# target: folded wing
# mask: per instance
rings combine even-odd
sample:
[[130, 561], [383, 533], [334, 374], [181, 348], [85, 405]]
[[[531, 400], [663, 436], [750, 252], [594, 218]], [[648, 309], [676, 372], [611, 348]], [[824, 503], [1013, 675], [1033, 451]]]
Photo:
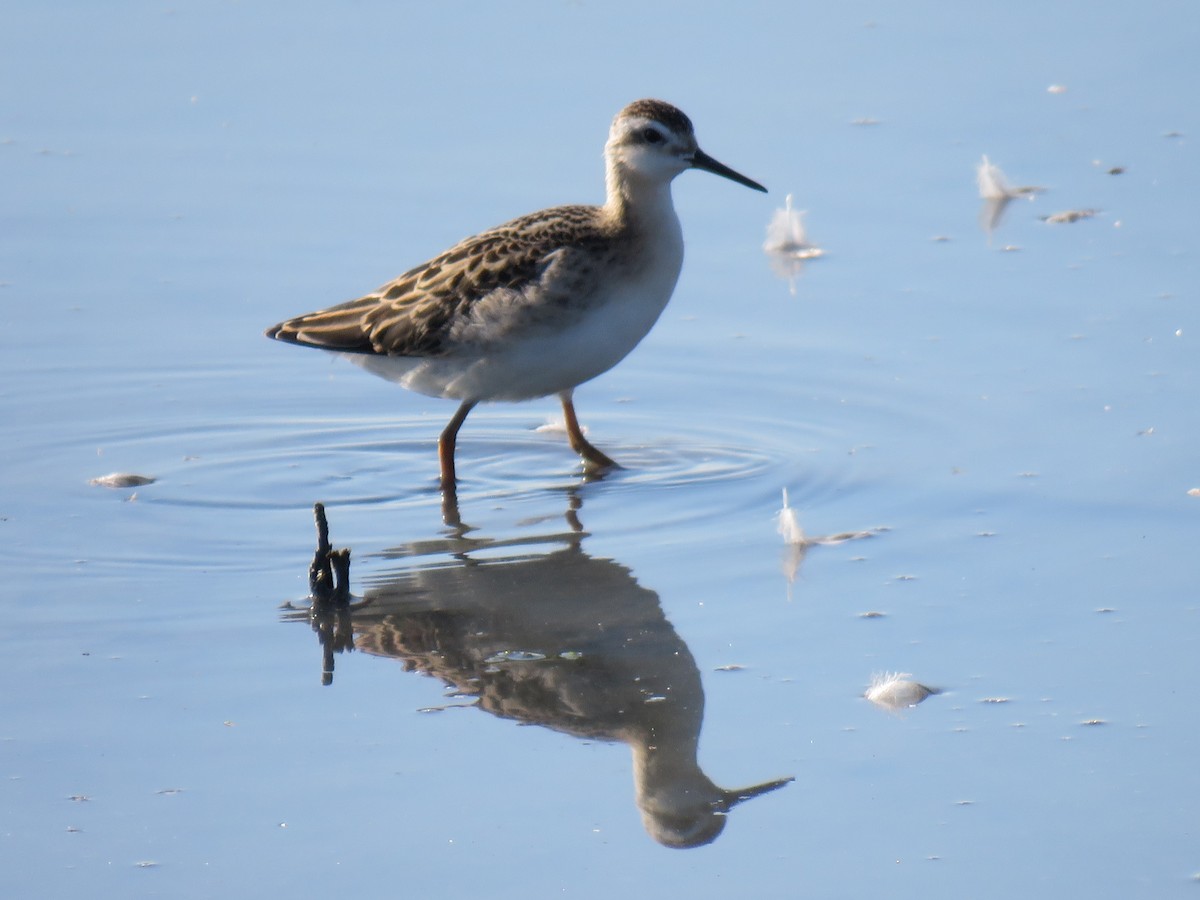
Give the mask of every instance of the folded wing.
[[557, 251], [569, 248], [590, 249], [603, 243], [597, 207], [571, 206], [548, 210], [515, 220], [465, 240], [426, 263], [412, 269], [372, 293], [327, 309], [289, 319], [265, 331], [269, 338], [339, 352], [399, 356], [437, 356], [446, 352], [451, 329], [480, 301], [497, 290], [523, 291], [536, 284]]

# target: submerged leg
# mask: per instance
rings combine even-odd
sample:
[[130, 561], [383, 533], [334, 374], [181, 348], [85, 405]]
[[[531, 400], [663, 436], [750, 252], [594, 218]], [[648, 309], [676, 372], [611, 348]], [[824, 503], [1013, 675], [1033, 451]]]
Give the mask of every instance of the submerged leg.
[[586, 440], [579, 425], [573, 404], [573, 393], [570, 389], [559, 394], [562, 403], [566, 428], [570, 445], [587, 463], [587, 468], [595, 470], [601, 470], [613, 468], [621, 468], [618, 464]]
[[456, 486], [455, 463], [455, 451], [457, 434], [470, 411], [476, 405], [476, 401], [468, 400], [463, 402], [440, 436], [438, 444], [442, 490], [454, 492]]

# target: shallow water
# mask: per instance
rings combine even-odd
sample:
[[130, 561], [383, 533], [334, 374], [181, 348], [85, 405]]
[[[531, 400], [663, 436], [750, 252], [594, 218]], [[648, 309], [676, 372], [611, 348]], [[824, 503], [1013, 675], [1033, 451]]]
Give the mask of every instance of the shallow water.
[[[1196, 890], [1196, 726], [1189, 692], [1200, 677], [1195, 551], [1200, 499], [1196, 282], [1195, 10], [1163, 0], [1132, 10], [1026, 3], [949, 18], [939, 6], [858, 4], [801, 12], [569, 4], [459, 15], [439, 7], [137, 4], [18, 9], [0, 40], [3, 171], [0, 529], [10, 550], [0, 648], [8, 664], [0, 749], [0, 883], [6, 896], [195, 896], [343, 892], [740, 896], [1176, 896]], [[639, 350], [576, 396], [591, 438], [626, 468], [590, 483], [553, 427], [553, 401], [476, 409], [459, 440], [461, 528], [445, 526], [432, 444], [453, 406], [408, 394], [336, 360], [264, 340], [264, 326], [370, 289], [463, 235], [548, 203], [599, 199], [599, 151], [612, 113], [639, 95], [662, 95], [690, 113], [706, 151], [772, 188], [769, 198], [694, 172], [675, 183], [689, 254], [673, 304]], [[331, 682], [306, 610], [316, 501], [326, 504], [333, 546], [350, 548], [355, 651], [335, 654]], [[806, 263], [790, 290], [761, 251], [765, 225], [790, 191], [824, 257]], [[973, 169], [985, 152], [1015, 183], [1049, 190], [1009, 205], [991, 235], [982, 230]], [[719, 805], [733, 790], [790, 776], [795, 781], [713, 817], [711, 810], [654, 818], [672, 787]], [[896, 714], [861, 696], [880, 672], [902, 672], [942, 692]], [[783, 487], [811, 544], [787, 549], [775, 529]], [[116, 490], [88, 484], [112, 471], [154, 477], [154, 483]], [[681, 852], [658, 843], [688, 825], [711, 843]], [[1096, 217], [1058, 226], [1039, 218], [1067, 209], [1099, 209]], [[647, 733], [671, 749], [658, 769], [645, 762]]]

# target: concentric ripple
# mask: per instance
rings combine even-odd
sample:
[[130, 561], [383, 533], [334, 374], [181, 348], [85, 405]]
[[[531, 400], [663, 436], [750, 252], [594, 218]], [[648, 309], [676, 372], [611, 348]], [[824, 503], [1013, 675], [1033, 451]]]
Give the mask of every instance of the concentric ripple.
[[[357, 530], [356, 549], [363, 553], [440, 534], [448, 520], [438, 479], [437, 436], [445, 422], [439, 417], [250, 415], [230, 417], [150, 416], [118, 428], [82, 430], [35, 453], [36, 465], [48, 471], [77, 473], [77, 485], [66, 499], [92, 507], [100, 527], [86, 545], [70, 550], [94, 572], [102, 567], [117, 577], [131, 566], [166, 571], [254, 568], [271, 559], [294, 558], [298, 541], [306, 541], [313, 502], [362, 511], [338, 519]], [[558, 534], [564, 523], [634, 540], [657, 533], [701, 537], [717, 522], [742, 512], [769, 524], [785, 486], [796, 505], [817, 506], [862, 480], [849, 438], [838, 425], [816, 425], [801, 417], [782, 419], [761, 410], [701, 418], [654, 414], [624, 406], [589, 415], [590, 437], [622, 467], [599, 478], [586, 474], [559, 427], [545, 424], [537, 407], [485, 407], [471, 417], [458, 442], [458, 518], [492, 537], [528, 539], [540, 527]], [[135, 522], [142, 533], [136, 545], [110, 540], [102, 525], [116, 514]], [[89, 480], [115, 472], [153, 477], [153, 483], [126, 489], [88, 486]], [[49, 569], [62, 563], [62, 553], [47, 547], [32, 554]], [[136, 497], [136, 503], [119, 513], [111, 504]]]
[[[103, 441], [107, 460], [140, 459], [157, 482], [142, 491], [146, 502], [232, 509], [271, 509], [308, 508], [315, 496], [337, 505], [396, 504], [427, 504], [438, 496], [436, 444], [437, 423], [424, 418], [393, 421], [364, 419], [262, 420], [223, 424], [215, 423], [173, 432], [110, 434]], [[519, 496], [577, 486], [588, 480], [561, 433], [531, 427], [529, 417], [502, 414], [474, 418], [458, 446], [460, 495]], [[615, 439], [602, 444], [623, 466], [603, 479], [608, 490], [670, 488], [751, 478], [787, 463], [794, 451], [721, 441], [714, 434], [673, 432], [642, 444], [621, 444], [621, 430], [653, 435], [655, 424], [620, 421], [596, 427]]]

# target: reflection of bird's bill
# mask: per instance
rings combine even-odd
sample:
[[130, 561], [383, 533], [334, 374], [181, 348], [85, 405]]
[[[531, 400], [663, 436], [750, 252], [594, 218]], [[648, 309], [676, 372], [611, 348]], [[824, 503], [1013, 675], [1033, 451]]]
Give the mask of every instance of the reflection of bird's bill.
[[741, 789], [724, 790], [722, 808], [727, 811], [742, 802], [776, 790], [794, 781], [794, 777], [790, 776], [784, 778]]
[[[688, 849], [711, 843], [721, 834], [726, 824], [729, 811], [737, 804], [775, 790], [793, 781], [793, 776], [741, 789], [722, 789], [713, 784], [696, 769], [703, 783], [676, 797], [676, 805], [660, 805], [644, 802], [645, 798], [639, 800], [644, 825], [651, 836], [662, 845], [677, 849]], [[697, 795], [707, 793], [711, 800], [706, 803], [696, 803]], [[678, 805], [678, 800], [687, 798], [683, 805]]]

